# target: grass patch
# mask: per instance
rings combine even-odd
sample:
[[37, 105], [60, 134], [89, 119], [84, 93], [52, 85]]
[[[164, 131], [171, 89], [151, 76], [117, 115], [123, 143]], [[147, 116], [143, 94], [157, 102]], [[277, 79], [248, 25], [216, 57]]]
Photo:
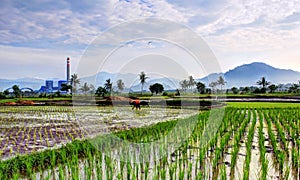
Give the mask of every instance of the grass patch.
[[231, 107], [240, 108], [244, 107], [259, 108], [279, 108], [296, 107], [300, 107], [300, 103], [276, 102], [226, 102], [227, 106]]

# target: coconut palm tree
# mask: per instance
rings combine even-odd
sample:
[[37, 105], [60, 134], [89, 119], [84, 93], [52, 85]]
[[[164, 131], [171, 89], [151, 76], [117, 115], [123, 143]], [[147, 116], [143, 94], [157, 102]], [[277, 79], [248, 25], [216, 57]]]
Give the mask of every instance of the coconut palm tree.
[[261, 90], [264, 94], [266, 91], [266, 87], [272, 83], [270, 82], [268, 82], [265, 77], [262, 77], [261, 80], [257, 81], [257, 84], [262, 86], [262, 90]]
[[85, 82], [84, 85], [79, 89], [84, 92], [85, 95], [90, 89], [90, 85], [89, 87], [88, 83]]
[[218, 82], [212, 82], [208, 85], [212, 88], [212, 94], [214, 92], [214, 88], [218, 85]]
[[226, 82], [222, 76], [219, 76], [219, 80], [218, 78], [217, 82], [220, 86], [221, 88], [221, 92], [223, 90], [223, 86], [227, 83]]
[[116, 84], [117, 82], [117, 87], [120, 92], [122, 92], [123, 91], [125, 86], [123, 81], [121, 79], [117, 80]]
[[196, 83], [193, 77], [191, 76], [189, 76], [188, 79], [188, 85], [191, 89], [191, 92], [193, 88]]
[[189, 84], [187, 80], [184, 80], [180, 82], [180, 84], [182, 88], [183, 91], [186, 92], [186, 90]]
[[139, 78], [141, 83], [141, 96], [142, 94], [144, 85], [146, 81], [147, 78], [148, 80], [149, 76], [148, 78], [144, 72], [141, 72], [141, 74], [139, 74]]
[[72, 88], [72, 92], [76, 92], [77, 86], [77, 84], [80, 84], [80, 79], [79, 79], [77, 74], [73, 73], [75, 74], [71, 75], [71, 82]]
[[111, 94], [112, 90], [112, 83], [110, 78], [108, 79], [107, 79], [104, 85], [105, 89]]
[[92, 84], [89, 85], [90, 91], [90, 92], [92, 95], [95, 91], [95, 86]]

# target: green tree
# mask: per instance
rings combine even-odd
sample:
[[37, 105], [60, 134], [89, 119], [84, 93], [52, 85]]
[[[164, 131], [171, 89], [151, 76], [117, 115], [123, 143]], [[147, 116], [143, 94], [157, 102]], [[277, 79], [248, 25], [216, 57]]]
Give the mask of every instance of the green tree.
[[153, 95], [154, 91], [156, 94], [161, 93], [164, 91], [164, 88], [162, 84], [156, 83], [152, 85], [150, 85], [149, 89]]
[[300, 85], [294, 83], [290, 88], [289, 86], [289, 92], [292, 93], [298, 93], [300, 90], [299, 89]]
[[272, 83], [270, 82], [268, 82], [265, 77], [262, 77], [261, 80], [257, 81], [257, 84], [261, 86], [262, 86], [261, 91], [263, 93], [267, 92], [266, 91], [266, 87]]
[[75, 74], [71, 75], [71, 81], [70, 79], [72, 87], [71, 91], [73, 91], [70, 93], [75, 92], [76, 92], [77, 88], [77, 85], [80, 84], [80, 79], [79, 79], [77, 74], [73, 73]]
[[214, 88], [218, 85], [218, 82], [212, 82], [208, 85], [212, 88], [212, 94], [214, 92]]
[[197, 82], [196, 85], [197, 89], [199, 93], [204, 94], [205, 92], [205, 84], [201, 82]]
[[6, 97], [7, 96], [3, 93], [5, 92], [0, 92], [0, 99], [5, 99]]
[[147, 78], [148, 80], [149, 76], [148, 78], [144, 72], [142, 72], [139, 74], [139, 78], [141, 83], [141, 96], [142, 94], [144, 85], [146, 81]]
[[72, 89], [72, 86], [64, 83], [62, 84], [61, 85], [61, 89], [59, 90], [64, 91], [68, 91]]
[[232, 87], [231, 90], [234, 94], [238, 94], [239, 91], [237, 87]]
[[222, 76], [219, 76], [219, 80], [218, 78], [217, 82], [220, 86], [221, 87], [221, 91], [222, 91], [224, 86], [225, 86], [226, 82]]
[[180, 81], [180, 83], [179, 83], [183, 91], [186, 92], [187, 87], [188, 89], [189, 84], [187, 80], [182, 80], [184, 81]]
[[2, 93], [6, 96], [8, 96], [10, 94], [9, 90], [6, 90]]
[[108, 93], [106, 89], [107, 88], [105, 88], [101, 86], [99, 86], [96, 91], [95, 94], [100, 97], [100, 96], [104, 97], [106, 93]]
[[81, 86], [79, 90], [83, 91], [85, 95], [89, 90], [90, 92], [90, 85], [89, 87], [88, 83], [85, 82], [83, 86]]
[[271, 84], [271, 85], [267, 87], [270, 89], [270, 93], [274, 93], [275, 91], [275, 90], [279, 87], [274, 84]]
[[117, 87], [120, 92], [122, 92], [124, 90], [125, 86], [124, 82], [120, 79], [118, 80], [117, 80], [116, 84], [117, 82]]
[[93, 84], [91, 84], [89, 85], [90, 91], [90, 93], [93, 94], [95, 90], [95, 88]]
[[175, 97], [176, 96], [180, 96], [180, 93], [179, 89], [176, 89]]
[[107, 79], [104, 85], [104, 87], [111, 95], [112, 89], [112, 83], [110, 78], [108, 79]]
[[55, 92], [56, 97], [61, 97], [61, 92], [59, 90]]
[[188, 87], [192, 88], [191, 89], [191, 92], [196, 83], [193, 77], [194, 76], [189, 76], [188, 79]]
[[13, 94], [14, 94], [16, 98], [20, 97], [21, 93], [21, 91], [18, 85], [14, 85], [12, 88], [13, 90]]
[[249, 93], [250, 92], [250, 88], [247, 86], [243, 88], [242, 87], [242, 91], [245, 93]]

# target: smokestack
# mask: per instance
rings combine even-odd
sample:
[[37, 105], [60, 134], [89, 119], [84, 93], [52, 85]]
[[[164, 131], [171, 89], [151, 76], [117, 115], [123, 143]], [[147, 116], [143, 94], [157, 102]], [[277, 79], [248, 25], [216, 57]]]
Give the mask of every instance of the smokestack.
[[69, 85], [70, 81], [70, 59], [71, 58], [67, 57], [67, 82]]

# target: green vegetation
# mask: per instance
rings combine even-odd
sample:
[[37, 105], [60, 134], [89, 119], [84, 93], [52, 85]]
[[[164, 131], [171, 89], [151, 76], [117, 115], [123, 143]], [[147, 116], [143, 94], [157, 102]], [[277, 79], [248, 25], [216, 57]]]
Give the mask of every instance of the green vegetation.
[[141, 96], [143, 93], [143, 89], [144, 85], [146, 82], [146, 81], [149, 77], [148, 78], [144, 72], [142, 72], [139, 74], [139, 78], [141, 83]]
[[226, 102], [226, 104], [230, 107], [242, 108], [242, 107], [259, 108], [283, 108], [296, 107], [300, 107], [300, 103], [294, 103], [276, 102]]
[[164, 90], [164, 88], [162, 84], [156, 83], [152, 85], [150, 85], [149, 89], [152, 94], [153, 94], [156, 93], [154, 94], [162, 93]]
[[[214, 179], [219, 178], [223, 179], [236, 178], [251, 179], [255, 178], [264, 179], [270, 179], [277, 175], [280, 179], [296, 179], [300, 169], [299, 156], [300, 143], [299, 138], [300, 128], [300, 106], [285, 106], [278, 104], [273, 105], [260, 103], [242, 104], [239, 108], [237, 103], [230, 104], [226, 109], [221, 124], [211, 123], [212, 119], [209, 111], [204, 111], [194, 116], [187, 118], [161, 122], [148, 126], [115, 132], [111, 134], [104, 134], [91, 139], [74, 140], [76, 135], [81, 133], [77, 130], [72, 130], [76, 126], [71, 126], [65, 133], [59, 134], [59, 138], [72, 135], [71, 142], [59, 148], [46, 150], [18, 156], [0, 162], [0, 179], [19, 178], [38, 179], [50, 179], [55, 176], [65, 179], [181, 179]], [[123, 141], [141, 144], [156, 142], [160, 138], [160, 146], [153, 152], [146, 148], [139, 149], [140, 154], [131, 154], [133, 149], [123, 149], [120, 158], [115, 159], [113, 154], [118, 152], [120, 146]], [[69, 108], [53, 107], [52, 111], [59, 117], [64, 117], [63, 113], [71, 113]], [[163, 151], [172, 143], [179, 142], [179, 147], [161, 156], [152, 156]], [[6, 107], [0, 112], [5, 113], [18, 113], [18, 107]], [[26, 111], [34, 114], [40, 111], [39, 107], [26, 107]], [[18, 143], [17, 139], [9, 135], [13, 130], [5, 129], [6, 137]], [[32, 131], [40, 131], [32, 126], [32, 130], [27, 130], [24, 138], [32, 135]], [[9, 119], [13, 124], [25, 120], [14, 118]], [[258, 159], [252, 157], [252, 150], [257, 150]], [[222, 109], [215, 109], [216, 116], [222, 115]], [[49, 131], [41, 130], [46, 134], [54, 134], [58, 131], [51, 132], [51, 127]], [[213, 134], [206, 134], [207, 130], [214, 130], [218, 130]], [[192, 133], [188, 139], [182, 139], [188, 132]], [[136, 163], [134, 158], [141, 158], [142, 162]], [[110, 115], [112, 111], [108, 108], [104, 110]], [[61, 122], [54, 119], [53, 115], [49, 121]], [[237, 164], [242, 164], [242, 168], [237, 168]], [[251, 171], [256, 173], [255, 177], [251, 175]], [[0, 125], [5, 125], [3, 118]], [[253, 141], [256, 133], [257, 142]], [[269, 173], [273, 167], [275, 172]], [[241, 142], [246, 145], [242, 148]], [[49, 137], [44, 140], [49, 142]], [[241, 177], [236, 176], [238, 173]]]

